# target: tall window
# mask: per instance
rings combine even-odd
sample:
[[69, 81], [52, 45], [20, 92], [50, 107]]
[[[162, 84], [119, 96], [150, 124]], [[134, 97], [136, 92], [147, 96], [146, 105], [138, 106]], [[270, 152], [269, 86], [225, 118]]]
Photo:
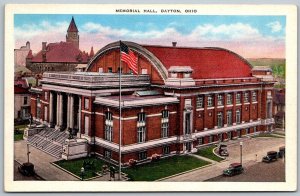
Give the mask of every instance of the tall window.
[[257, 100], [257, 95], [255, 91], [253, 92], [252, 93], [252, 102], [256, 102]]
[[232, 125], [232, 110], [228, 110], [227, 113], [227, 125]]
[[249, 101], [249, 93], [248, 92], [244, 92], [244, 103], [248, 103]]
[[232, 103], [232, 94], [227, 94], [227, 105], [231, 105]]
[[198, 96], [197, 99], [197, 105], [196, 103], [197, 107], [198, 108], [203, 108], [203, 96]]
[[241, 94], [240, 93], [236, 93], [236, 104], [240, 104], [241, 102]]
[[146, 126], [146, 117], [145, 113], [139, 113], [138, 115], [137, 134], [138, 139], [137, 137], [138, 143], [140, 143], [145, 142]]
[[219, 127], [223, 127], [223, 113], [222, 112], [218, 112], [217, 117], [217, 126]]
[[223, 96], [224, 95], [218, 94], [217, 99], [218, 106], [224, 105], [223, 104]]
[[26, 105], [28, 104], [28, 97], [24, 97], [24, 101], [23, 104]]
[[112, 113], [110, 112], [106, 112], [105, 115], [105, 140], [112, 141], [113, 127], [113, 122]]
[[191, 120], [190, 122], [191, 118], [191, 113], [186, 113], [185, 116], [185, 134], [190, 134], [191, 132]]
[[168, 137], [169, 133], [168, 134], [169, 128], [169, 111], [167, 110], [163, 110], [162, 113], [162, 126], [161, 124], [162, 136], [163, 138]]
[[212, 107], [214, 105], [213, 102], [213, 96], [212, 95], [208, 95], [207, 104], [208, 107]]
[[236, 111], [236, 122], [237, 124], [241, 123], [241, 116], [240, 109], [239, 109], [237, 110]]

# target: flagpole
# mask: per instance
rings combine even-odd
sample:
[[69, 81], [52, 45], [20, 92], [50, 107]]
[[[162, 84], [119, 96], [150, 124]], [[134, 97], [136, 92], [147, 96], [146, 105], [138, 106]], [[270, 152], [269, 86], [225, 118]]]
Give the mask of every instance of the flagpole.
[[121, 141], [122, 131], [121, 133], [122, 129], [121, 118], [122, 114], [121, 107], [121, 68], [122, 70], [121, 65], [121, 39], [120, 42], [120, 54], [119, 59], [120, 57], [119, 72], [119, 172], [118, 179], [121, 180], [121, 142], [122, 140]]

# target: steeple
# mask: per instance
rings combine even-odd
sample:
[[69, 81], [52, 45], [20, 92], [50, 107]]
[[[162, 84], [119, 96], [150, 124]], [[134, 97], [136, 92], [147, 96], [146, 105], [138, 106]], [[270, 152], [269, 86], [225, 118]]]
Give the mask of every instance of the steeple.
[[78, 49], [79, 47], [79, 39], [78, 30], [73, 16], [72, 19], [68, 28], [66, 38], [66, 42], [70, 42], [74, 44]]

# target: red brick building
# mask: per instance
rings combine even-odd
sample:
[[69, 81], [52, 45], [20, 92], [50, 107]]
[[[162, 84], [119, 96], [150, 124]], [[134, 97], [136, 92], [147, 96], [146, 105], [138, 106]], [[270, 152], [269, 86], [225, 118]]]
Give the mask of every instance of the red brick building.
[[91, 47], [90, 53], [83, 51], [79, 50], [79, 32], [76, 25], [74, 18], [72, 16], [72, 19], [67, 30], [66, 41], [64, 41], [53, 43], [42, 42], [42, 48], [37, 54], [33, 55], [31, 49], [28, 53], [26, 60], [26, 67], [34, 73], [42, 73], [46, 71], [75, 71], [78, 65], [87, 64], [94, 54], [93, 47]]
[[[270, 69], [264, 68], [252, 68], [245, 59], [231, 51], [220, 48], [201, 48], [177, 47], [175, 42], [172, 47], [164, 46], [141, 45], [131, 42], [125, 42], [138, 57], [138, 75], [133, 75], [126, 63], [122, 62], [121, 66], [122, 74], [122, 114], [121, 118], [122, 128], [122, 163], [127, 164], [132, 161], [143, 162], [149, 160], [154, 156], [166, 156], [193, 152], [202, 146], [228, 140], [262, 131], [272, 131], [274, 122], [272, 101], [274, 94], [273, 88], [274, 84]], [[120, 64], [119, 41], [108, 45], [98, 51], [88, 64], [87, 72], [58, 73], [50, 72], [44, 73], [41, 87], [30, 89], [33, 93], [31, 111], [35, 120], [53, 127], [62, 129], [69, 128], [78, 130], [77, 137], [87, 139], [90, 152], [110, 159], [114, 162], [118, 162], [119, 152], [119, 80], [118, 73]]]

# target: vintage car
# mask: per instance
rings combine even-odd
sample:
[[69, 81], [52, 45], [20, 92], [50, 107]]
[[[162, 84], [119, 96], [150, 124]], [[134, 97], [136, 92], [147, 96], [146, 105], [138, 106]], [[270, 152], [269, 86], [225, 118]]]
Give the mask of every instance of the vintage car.
[[277, 159], [278, 153], [275, 151], [269, 151], [268, 153], [267, 151], [267, 156], [265, 156], [262, 158], [262, 162], [270, 163], [270, 162], [278, 160]]
[[285, 157], [285, 146], [283, 146], [279, 148], [278, 157], [278, 158], [282, 158]]
[[229, 156], [228, 150], [227, 149], [227, 145], [223, 144], [220, 144], [218, 148], [218, 152], [220, 156]]
[[244, 169], [242, 166], [242, 164], [238, 163], [234, 163], [230, 164], [229, 168], [227, 168], [227, 169], [223, 171], [223, 175], [226, 176], [232, 176], [243, 173]]
[[25, 163], [24, 163], [20, 166], [18, 167], [18, 171], [25, 176], [33, 176], [35, 175], [34, 166], [32, 163], [28, 162], [27, 162]]

